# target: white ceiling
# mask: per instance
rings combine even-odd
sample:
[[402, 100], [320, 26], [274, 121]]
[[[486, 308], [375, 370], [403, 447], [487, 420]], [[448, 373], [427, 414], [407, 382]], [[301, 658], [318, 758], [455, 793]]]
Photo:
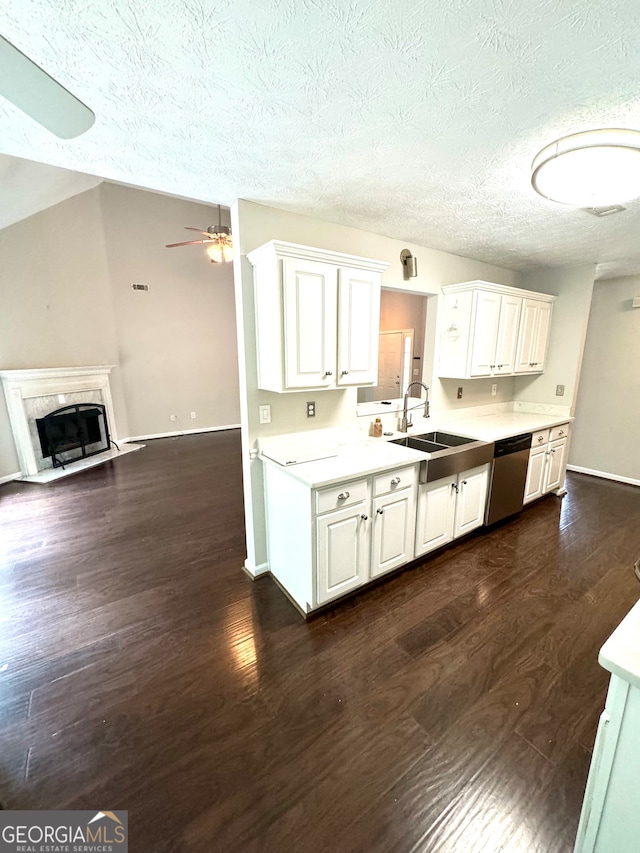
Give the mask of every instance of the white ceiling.
[[529, 166], [538, 149], [561, 135], [595, 127], [640, 127], [639, 63], [640, 3], [636, 0], [430, 0], [172, 0], [100, 2], [96, 0], [5, 0], [0, 16], [0, 32], [79, 97], [97, 114], [95, 125], [77, 140], [60, 141], [0, 98], [0, 152], [211, 203], [229, 204], [238, 196], [514, 268], [595, 262], [602, 277], [640, 272], [640, 202], [629, 203], [627, 211], [605, 219], [543, 200], [529, 186]]

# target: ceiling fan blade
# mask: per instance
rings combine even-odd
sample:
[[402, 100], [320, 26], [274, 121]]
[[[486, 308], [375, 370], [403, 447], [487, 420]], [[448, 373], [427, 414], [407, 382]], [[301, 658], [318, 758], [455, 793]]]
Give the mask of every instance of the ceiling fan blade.
[[59, 137], [65, 139], [73, 138], [87, 131], [95, 122], [95, 115], [89, 108], [2, 36], [0, 36], [0, 94], [37, 122]]
[[185, 230], [190, 230], [204, 235], [210, 238], [211, 240], [212, 236], [211, 233], [203, 230], [191, 227], [185, 226]]
[[195, 241], [190, 241], [182, 242], [171, 244], [166, 244], [165, 247], [169, 248], [190, 245], [208, 243], [208, 240], [197, 240]]

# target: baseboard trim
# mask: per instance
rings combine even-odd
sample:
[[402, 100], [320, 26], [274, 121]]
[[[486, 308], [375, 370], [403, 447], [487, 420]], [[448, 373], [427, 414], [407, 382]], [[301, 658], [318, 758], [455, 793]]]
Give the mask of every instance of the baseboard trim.
[[242, 566], [243, 570], [253, 579], [254, 579], [269, 572], [269, 566], [268, 562], [261, 563], [256, 565], [252, 563], [247, 558]]
[[193, 434], [239, 429], [241, 425], [239, 424], [226, 425], [198, 428], [186, 430], [181, 430], [152, 434], [130, 436], [119, 440], [123, 443], [145, 440], [150, 440], [169, 437], [174, 437]]
[[0, 485], [16, 480], [22, 477], [22, 472], [18, 471], [16, 473], [0, 477]]
[[632, 485], [636, 486], [640, 486], [640, 479], [636, 479], [606, 472], [599, 471], [579, 466], [571, 465], [567, 465], [567, 470], [588, 475]]

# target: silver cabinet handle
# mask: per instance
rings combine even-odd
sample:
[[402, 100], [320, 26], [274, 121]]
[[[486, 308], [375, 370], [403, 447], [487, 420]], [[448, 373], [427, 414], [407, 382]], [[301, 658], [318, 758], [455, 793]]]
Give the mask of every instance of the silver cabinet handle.
[[457, 484], [456, 483], [452, 483], [452, 488], [455, 489], [457, 495], [459, 492], [459, 488]]
[[348, 370], [344, 370], [340, 372], [342, 373], [340, 374], [344, 375], [348, 375], [349, 371]]
[[490, 367], [490, 369], [495, 369], [496, 365], [494, 364], [489, 365]]
[[542, 442], [544, 440], [544, 436], [540, 435], [539, 437], [538, 435], [538, 442]]
[[325, 374], [325, 376], [330, 376], [332, 375], [332, 371], [326, 371]]
[[399, 476], [393, 477], [390, 482], [391, 487], [392, 486], [395, 486], [399, 484], [401, 482], [401, 478]]
[[384, 510], [382, 508], [378, 508], [377, 511], [378, 514], [382, 515], [384, 512]]
[[559, 433], [560, 436], [564, 435], [564, 430], [560, 430]]
[[351, 494], [347, 491], [343, 491], [345, 492], [341, 492], [338, 496], [338, 500], [345, 500], [349, 498]]
[[365, 514], [361, 514], [361, 519], [365, 521], [368, 520], [368, 516]]

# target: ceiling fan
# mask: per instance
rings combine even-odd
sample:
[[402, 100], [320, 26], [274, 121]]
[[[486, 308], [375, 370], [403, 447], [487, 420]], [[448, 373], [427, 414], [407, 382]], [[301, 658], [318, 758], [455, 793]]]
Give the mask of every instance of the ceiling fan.
[[182, 242], [166, 245], [167, 248], [171, 248], [189, 245], [206, 244], [206, 251], [212, 263], [217, 263], [228, 262], [232, 260], [232, 250], [233, 248], [230, 228], [221, 224], [221, 206], [218, 204], [219, 223], [215, 226], [209, 226], [206, 231], [196, 228], [185, 226], [185, 230], [195, 231], [200, 234], [204, 235], [205, 239]]
[[83, 133], [91, 127], [95, 120], [95, 114], [84, 104], [0, 34], [0, 94], [37, 122], [59, 137], [65, 139], [73, 138]]

